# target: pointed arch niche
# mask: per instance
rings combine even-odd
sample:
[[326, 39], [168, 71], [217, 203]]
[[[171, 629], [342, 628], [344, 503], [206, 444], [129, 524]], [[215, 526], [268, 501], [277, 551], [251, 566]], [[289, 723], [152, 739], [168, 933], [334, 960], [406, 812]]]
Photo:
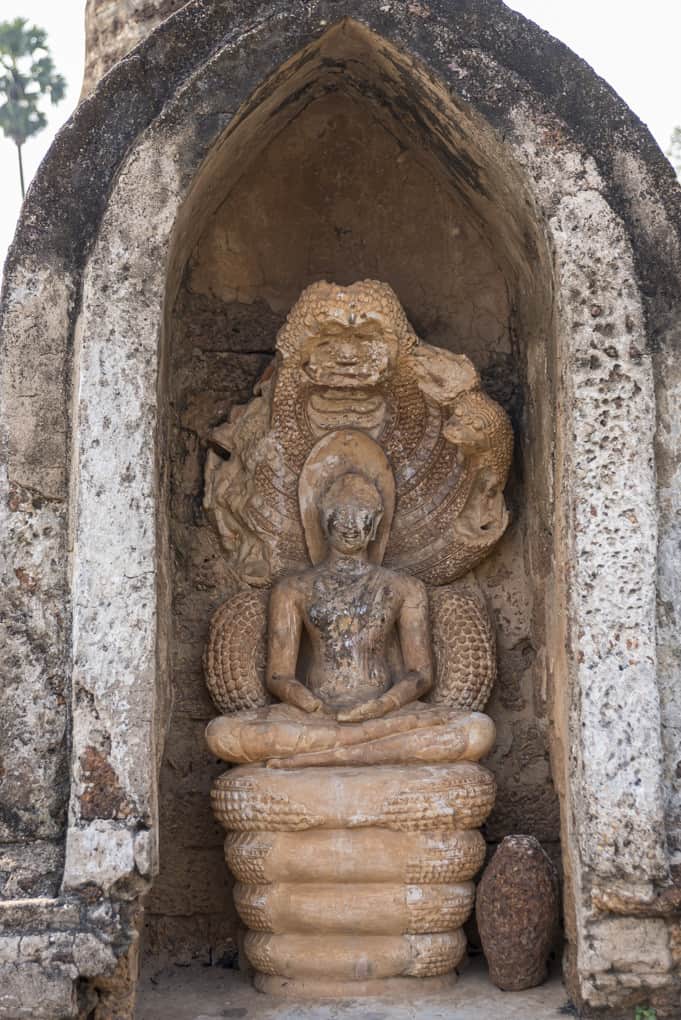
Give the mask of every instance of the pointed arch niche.
[[482, 119], [451, 97], [425, 69], [355, 21], [343, 20], [294, 57], [256, 91], [212, 149], [194, 181], [175, 226], [166, 310], [166, 361], [161, 393], [167, 423], [168, 511], [173, 616], [169, 636], [169, 662], [175, 699], [160, 781], [160, 870], [147, 903], [147, 951], [165, 956], [220, 957], [234, 937], [235, 922], [222, 850], [223, 834], [210, 817], [210, 782], [225, 767], [208, 758], [201, 731], [213, 712], [201, 674], [201, 654], [211, 613], [233, 590], [215, 534], [201, 510], [203, 461], [211, 429], [227, 418], [231, 405], [246, 401], [271, 358], [277, 329], [303, 288], [319, 278], [346, 284], [369, 276], [392, 284], [421, 339], [469, 355], [482, 374], [484, 385], [510, 412], [518, 441], [510, 492], [514, 523], [499, 549], [478, 573], [497, 623], [500, 675], [490, 709], [500, 734], [491, 764], [499, 781], [498, 805], [487, 829], [492, 844], [510, 832], [533, 832], [560, 863], [559, 803], [550, 771], [550, 701], [548, 616], [560, 595], [551, 583], [551, 545], [554, 336], [553, 269], [542, 221], [519, 166]]

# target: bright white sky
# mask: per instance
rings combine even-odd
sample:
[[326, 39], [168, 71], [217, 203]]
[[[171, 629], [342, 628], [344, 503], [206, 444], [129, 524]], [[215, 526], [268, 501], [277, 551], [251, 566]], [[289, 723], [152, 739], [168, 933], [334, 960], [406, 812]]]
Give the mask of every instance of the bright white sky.
[[[620, 94], [649, 127], [663, 149], [667, 147], [673, 126], [681, 123], [681, 91], [679, 87], [679, 48], [681, 37], [681, 3], [677, 0], [649, 0], [644, 4], [630, 0], [511, 0], [508, 5], [535, 21], [587, 60]], [[83, 73], [84, 35], [83, 25], [85, 0], [0, 0], [0, 21], [22, 16], [46, 29], [57, 68], [68, 81], [67, 97], [57, 108], [48, 108], [49, 128], [25, 145], [24, 160], [27, 183], [35, 171], [59, 125], [69, 116], [77, 102]], [[13, 144], [0, 135], [0, 265], [4, 260], [19, 210], [20, 198], [16, 151]]]

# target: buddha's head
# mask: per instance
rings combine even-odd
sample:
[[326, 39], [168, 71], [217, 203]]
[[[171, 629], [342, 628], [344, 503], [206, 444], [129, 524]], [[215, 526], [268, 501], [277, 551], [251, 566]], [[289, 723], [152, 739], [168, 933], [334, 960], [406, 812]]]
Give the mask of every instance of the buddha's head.
[[383, 500], [376, 486], [361, 474], [349, 472], [336, 479], [329, 487], [322, 498], [320, 510], [322, 526], [330, 546], [340, 553], [348, 555], [365, 549], [375, 538], [384, 512]]

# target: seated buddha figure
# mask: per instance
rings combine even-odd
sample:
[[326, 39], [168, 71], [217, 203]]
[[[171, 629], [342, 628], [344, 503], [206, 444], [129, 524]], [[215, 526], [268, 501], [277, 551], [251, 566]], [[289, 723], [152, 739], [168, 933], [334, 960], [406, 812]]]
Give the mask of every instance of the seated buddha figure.
[[276, 582], [269, 599], [266, 687], [278, 703], [218, 717], [207, 726], [206, 739], [213, 754], [231, 763], [264, 763], [270, 768], [477, 761], [490, 751], [495, 737], [494, 723], [484, 714], [420, 701], [433, 687], [433, 669], [427, 591], [420, 579], [382, 567], [380, 560], [387, 541], [394, 504], [394, 479], [384, 454], [370, 437], [348, 430], [322, 440], [301, 476], [301, 514], [314, 566]]

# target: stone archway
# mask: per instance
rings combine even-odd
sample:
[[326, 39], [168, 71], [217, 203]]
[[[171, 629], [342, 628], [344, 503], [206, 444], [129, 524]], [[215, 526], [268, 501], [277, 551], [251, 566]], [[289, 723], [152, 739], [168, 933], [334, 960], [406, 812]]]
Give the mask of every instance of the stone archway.
[[[655, 667], [656, 512], [653, 466], [655, 399], [637, 265], [651, 246], [631, 225], [636, 201], [632, 163], [616, 177], [624, 202], [615, 202], [606, 159], [596, 162], [565, 126], [548, 96], [537, 97], [529, 84], [495, 110], [492, 85], [519, 74], [472, 21], [480, 52], [490, 49], [494, 67], [469, 55], [444, 15], [413, 31], [401, 15], [394, 19], [373, 5], [347, 5], [356, 22], [329, 31], [325, 11], [259, 17], [247, 10], [211, 52], [209, 17], [185, 7], [129, 63], [129, 70], [161, 58], [154, 46], [191, 24], [204, 43], [205, 62], [195, 46], [191, 76], [154, 100], [125, 160], [120, 149], [116, 184], [99, 206], [98, 232], [88, 257], [53, 234], [45, 270], [29, 242], [30, 214], [10, 263], [3, 324], [11, 342], [5, 372], [9, 422], [18, 418], [22, 342], [49, 302], [53, 311], [40, 335], [64, 353], [57, 379], [73, 374], [73, 403], [54, 400], [55, 431], [47, 505], [35, 505], [40, 458], [30, 460], [56, 385], [48, 375], [29, 430], [18, 431], [8, 456], [15, 512], [52, 531], [39, 547], [56, 561], [48, 598], [72, 606], [72, 660], [62, 616], [29, 618], [26, 632], [52, 641], [71, 680], [71, 796], [62, 898], [130, 903], [146, 892], [157, 867], [157, 777], [170, 707], [167, 656], [169, 611], [166, 439], [169, 317], [186, 262], [208, 217], [232, 188], [229, 174], [276, 133], [324, 82], [350, 81], [384, 111], [399, 109], [401, 127], [444, 179], [448, 174], [474, 222], [493, 225], [499, 261], [514, 287], [513, 327], [525, 341], [527, 490], [537, 509], [536, 541], [528, 546], [528, 561], [548, 596], [532, 624], [542, 633], [545, 657], [538, 666], [552, 691], [554, 777], [562, 799], [563, 850], [568, 886], [571, 991], [595, 1007], [622, 1000], [624, 986], [671, 974], [665, 920], [630, 921], [670, 876], [665, 834], [659, 686]], [[668, 969], [649, 965], [627, 939], [634, 923], [646, 925], [646, 941]], [[102, 952], [79, 971], [89, 977], [112, 968], [111, 955]], [[112, 923], [121, 947], [131, 935], [124, 909]], [[37, 688], [56, 668], [38, 653]], [[67, 466], [71, 493], [66, 514], [61, 503]], [[58, 436], [72, 435], [71, 465]], [[229, 110], [218, 96], [229, 76]], [[102, 96], [117, 87], [115, 74], [102, 85]], [[621, 979], [611, 972], [615, 942]], [[287, 23], [285, 34], [271, 31], [276, 20]], [[66, 546], [73, 546], [65, 585]], [[257, 46], [260, 59], [243, 72]]]
[[[534, 833], [560, 857], [558, 805], [549, 770], [548, 694], [533, 705], [533, 690], [541, 687], [545, 640], [532, 621], [532, 603], [541, 604], [544, 581], [528, 587], [522, 562], [531, 545], [533, 561], [547, 560], [538, 539], [548, 526], [525, 497], [528, 485], [539, 494], [543, 483], [527, 461], [550, 455], [535, 448], [548, 431], [523, 421], [528, 371], [540, 371], [553, 335], [553, 277], [540, 219], [514, 159], [500, 148], [484, 124], [443, 97], [437, 83], [357, 22], [347, 21], [328, 29], [316, 44], [290, 60], [272, 82], [264, 83], [243, 120], [215, 147], [195, 181], [180, 219], [173, 259], [180, 281], [178, 296], [168, 295], [168, 364], [171, 485], [170, 510], [175, 617], [171, 656], [177, 700], [161, 782], [161, 869], [146, 911], [149, 942], [159, 953], [220, 953], [209, 939], [235, 929], [222, 856], [222, 838], [208, 810], [208, 784], [219, 768], [201, 747], [200, 721], [212, 716], [200, 665], [208, 618], [235, 586], [207, 516], [196, 516], [203, 495], [202, 466], [212, 427], [227, 417], [231, 405], [249, 399], [252, 386], [271, 358], [275, 333], [300, 290], [321, 276], [347, 283], [370, 275], [392, 283], [422, 339], [469, 354], [484, 375], [486, 387], [503, 401], [523, 439], [514, 489], [516, 525], [488, 570], [485, 587], [498, 619], [504, 684], [493, 710], [500, 736], [494, 766], [500, 786], [499, 808], [488, 829], [492, 842], [517, 829]], [[529, 780], [511, 749], [518, 742], [534, 763]], [[551, 423], [553, 396], [547, 392], [534, 403]], [[187, 883], [186, 862], [194, 854], [197, 866]]]

